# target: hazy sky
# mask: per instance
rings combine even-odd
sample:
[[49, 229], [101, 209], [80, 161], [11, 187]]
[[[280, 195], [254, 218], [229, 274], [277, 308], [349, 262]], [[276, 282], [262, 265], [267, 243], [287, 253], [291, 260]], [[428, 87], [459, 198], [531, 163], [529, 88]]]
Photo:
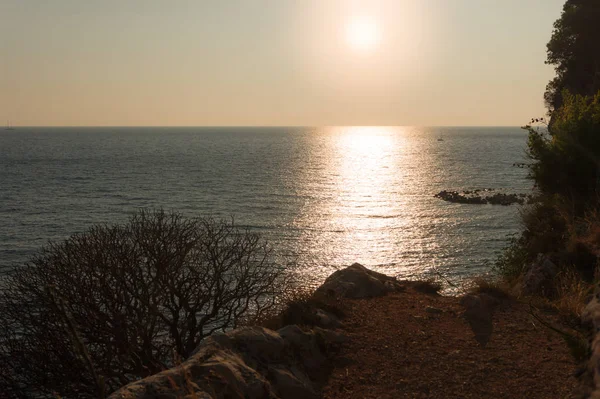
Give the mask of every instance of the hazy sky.
[[553, 21], [559, 17], [564, 0], [199, 0], [192, 1], [128, 0], [0, 0], [0, 124], [9, 119], [14, 125], [93, 125], [97, 126], [158, 125], [520, 125], [544, 113], [543, 91], [554, 70], [544, 64], [546, 43], [550, 38]]

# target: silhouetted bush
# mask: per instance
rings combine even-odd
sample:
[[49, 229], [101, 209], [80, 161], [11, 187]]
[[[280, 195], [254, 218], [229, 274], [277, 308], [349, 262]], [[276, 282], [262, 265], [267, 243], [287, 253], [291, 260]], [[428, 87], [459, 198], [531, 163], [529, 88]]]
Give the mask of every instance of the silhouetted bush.
[[[512, 238], [508, 246], [496, 261], [495, 268], [506, 283], [519, 288], [519, 282], [527, 278], [528, 267], [542, 254], [557, 267], [557, 273], [544, 291], [544, 301], [549, 301], [562, 318], [575, 326], [580, 323], [582, 309], [588, 300], [598, 276], [598, 257], [600, 253], [600, 124], [600, 23], [600, 3], [596, 0], [566, 0], [561, 17], [555, 22], [552, 37], [547, 46], [547, 63], [555, 66], [556, 76], [547, 86], [545, 97], [551, 119], [547, 128], [525, 126], [529, 133], [527, 153], [532, 160], [529, 177], [533, 180], [538, 191], [535, 204], [522, 209], [523, 230], [520, 235]], [[533, 119], [531, 123], [538, 122], [545, 124], [545, 120]]]
[[589, 96], [595, 94], [600, 88], [600, 28], [600, 3], [596, 0], [566, 0], [561, 16], [555, 23], [551, 39], [547, 45], [547, 63], [555, 67], [556, 77], [549, 82], [544, 96], [548, 107], [551, 111], [559, 109], [563, 103], [562, 92], [566, 89], [575, 94]]
[[583, 243], [581, 237], [589, 236], [588, 231], [594, 227], [594, 223], [589, 223], [589, 214], [596, 214], [599, 208], [600, 172], [600, 93], [593, 97], [586, 97], [571, 94], [565, 91], [562, 97], [564, 103], [553, 115], [554, 121], [549, 130], [524, 127], [529, 131], [528, 154], [533, 161], [530, 166], [530, 178], [534, 181], [540, 194], [535, 205], [523, 208], [522, 215], [523, 230], [520, 236], [512, 240], [509, 246], [499, 258], [496, 264], [497, 269], [508, 281], [514, 281], [524, 272], [527, 265], [534, 261], [538, 254], [552, 254], [553, 258], [561, 269], [573, 268], [586, 280], [592, 280], [597, 266], [597, 257], [595, 251]]
[[538, 202], [522, 209], [521, 214], [523, 229], [519, 235], [511, 239], [507, 247], [496, 260], [495, 269], [507, 282], [514, 283], [527, 271], [527, 267], [533, 263], [539, 254], [552, 255], [552, 260], [562, 269], [568, 268], [578, 271], [582, 278], [589, 280], [593, 278], [596, 267], [596, 256], [590, 245], [584, 245], [579, 235], [586, 236], [589, 228], [583, 217], [573, 217], [573, 208], [569, 202], [563, 200], [560, 196], [543, 195]]
[[529, 132], [528, 153], [533, 160], [530, 175], [543, 195], [558, 195], [571, 204], [574, 216], [582, 216], [585, 211], [589, 210], [590, 204], [596, 205], [597, 195], [600, 185], [600, 93], [592, 97], [585, 97], [578, 95], [572, 95], [565, 91], [563, 95], [564, 105], [553, 114], [554, 121], [553, 125], [548, 133], [526, 126]]
[[552, 36], [547, 46], [547, 64], [555, 66], [556, 76], [547, 86], [545, 98], [551, 117], [550, 126], [546, 129], [535, 128], [529, 125], [525, 127], [529, 133], [527, 153], [533, 162], [530, 166], [530, 176], [539, 191], [538, 204], [524, 208], [522, 213], [524, 229], [520, 236], [512, 239], [509, 245], [496, 262], [496, 270], [509, 281], [517, 280], [539, 253], [552, 254], [561, 269], [572, 268], [584, 278], [591, 279], [597, 266], [596, 257], [597, 251], [585, 244], [581, 237], [589, 236], [590, 226], [584, 221], [599, 209], [600, 171], [600, 80], [599, 48], [600, 26], [597, 22], [600, 11], [600, 3], [593, 0], [566, 0], [561, 17], [555, 22]]
[[111, 226], [98, 225], [61, 243], [50, 243], [25, 266], [17, 268], [3, 279], [0, 300], [0, 384], [5, 390], [2, 394], [18, 397], [51, 396], [55, 393], [68, 398], [102, 397], [129, 382], [155, 373], [169, 366], [174, 356], [187, 358], [203, 338], [215, 332], [227, 330], [259, 318], [276, 306], [277, 298], [284, 289], [283, 278], [284, 268], [276, 263], [268, 246], [258, 235], [238, 229], [233, 223], [206, 218], [186, 219], [179, 214], [160, 211], [141, 211], [132, 216], [127, 224]]

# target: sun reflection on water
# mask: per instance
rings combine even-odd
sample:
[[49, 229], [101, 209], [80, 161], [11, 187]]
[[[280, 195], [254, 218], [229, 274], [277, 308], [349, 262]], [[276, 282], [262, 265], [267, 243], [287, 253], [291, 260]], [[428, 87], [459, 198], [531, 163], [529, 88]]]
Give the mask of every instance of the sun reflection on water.
[[330, 127], [325, 135], [327, 139], [327, 177], [320, 186], [323, 192], [329, 193], [317, 209], [312, 209], [310, 213], [313, 223], [317, 222], [321, 231], [313, 234], [312, 240], [321, 248], [321, 253], [326, 248], [334, 248], [344, 254], [336, 262], [336, 267], [351, 262], [360, 262], [375, 268], [382, 268], [387, 265], [380, 265], [381, 251], [389, 251], [392, 247], [401, 252], [401, 241], [399, 234], [405, 224], [410, 223], [403, 216], [398, 194], [404, 183], [402, 169], [403, 152], [407, 145], [406, 136], [395, 127]]
[[[335, 270], [356, 262], [378, 271], [403, 278], [430, 278], [436, 270], [454, 278], [489, 269], [486, 259], [503, 244], [516, 212], [505, 207], [474, 207], [446, 203], [433, 197], [435, 193], [447, 188], [468, 189], [492, 186], [509, 189], [519, 188], [520, 171], [504, 167], [507, 150], [500, 145], [507, 137], [502, 135], [487, 138], [476, 131], [450, 132], [444, 142], [437, 141], [441, 130], [407, 127], [331, 127], [313, 129], [303, 137], [310, 150], [296, 152], [284, 179], [299, 202], [291, 209], [291, 222], [285, 225], [286, 241], [300, 261], [303, 276], [308, 284], [318, 285]], [[522, 142], [514, 139], [511, 144], [518, 149]], [[506, 170], [502, 176], [497, 173], [498, 169]]]
[[396, 173], [400, 166], [398, 163], [402, 147], [400, 137], [392, 128], [364, 127], [355, 127], [345, 129], [341, 132], [337, 146], [339, 159], [337, 166], [338, 174], [337, 190], [338, 200], [334, 205], [346, 211], [337, 213], [338, 218], [335, 222], [340, 224], [356, 238], [369, 241], [371, 245], [382, 236], [373, 237], [374, 233], [364, 234], [368, 231], [374, 232], [379, 231], [388, 224], [383, 220], [394, 216], [396, 207], [393, 192], [399, 182]]
[[[391, 216], [392, 206], [390, 191], [396, 180], [393, 172], [398, 168], [398, 154], [402, 146], [399, 139], [392, 128], [366, 127], [340, 128], [336, 135], [335, 146], [337, 152], [335, 168], [338, 177], [336, 187], [338, 200], [336, 205], [347, 208], [350, 215], [338, 214], [345, 223], [349, 223], [347, 216]], [[361, 224], [370, 223], [369, 219], [362, 219], [354, 221]], [[346, 227], [361, 228], [355, 224]]]

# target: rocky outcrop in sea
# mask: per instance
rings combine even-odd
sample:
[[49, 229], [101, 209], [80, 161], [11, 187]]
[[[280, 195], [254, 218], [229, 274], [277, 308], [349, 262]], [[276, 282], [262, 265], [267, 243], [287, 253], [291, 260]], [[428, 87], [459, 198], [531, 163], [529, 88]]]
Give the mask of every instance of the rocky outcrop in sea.
[[517, 204], [521, 205], [533, 203], [535, 199], [533, 195], [521, 193], [520, 194], [512, 193], [507, 193], [497, 192], [493, 193], [493, 189], [476, 190], [459, 192], [444, 190], [433, 196], [448, 202], [464, 204], [482, 204], [501, 205], [505, 206]]

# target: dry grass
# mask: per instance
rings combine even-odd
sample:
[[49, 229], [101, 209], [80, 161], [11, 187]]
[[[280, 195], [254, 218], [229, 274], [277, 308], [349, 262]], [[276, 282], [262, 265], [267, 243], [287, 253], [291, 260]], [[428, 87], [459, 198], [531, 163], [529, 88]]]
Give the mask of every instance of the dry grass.
[[253, 324], [271, 329], [276, 330], [288, 325], [295, 325], [312, 327], [318, 325], [319, 320], [316, 316], [317, 309], [323, 310], [339, 318], [343, 318], [345, 315], [346, 304], [340, 298], [330, 297], [315, 294], [311, 289], [303, 288], [290, 289], [284, 298], [282, 298], [281, 305], [274, 312], [265, 315]]
[[466, 288], [466, 293], [477, 294], [486, 294], [491, 296], [502, 301], [511, 299], [513, 297], [510, 293], [510, 287], [506, 284], [498, 280], [492, 280], [481, 277], [479, 277], [470, 281], [470, 282]]
[[560, 271], [554, 280], [553, 293], [551, 297], [539, 295], [528, 297], [519, 297], [518, 299], [546, 312], [556, 314], [563, 324], [573, 329], [581, 331], [584, 327], [581, 321], [583, 310], [592, 297], [594, 289], [594, 284], [583, 279], [579, 273], [573, 268]]
[[524, 297], [518, 294], [520, 283], [510, 284], [506, 281], [482, 278], [476, 278], [470, 281], [464, 288], [467, 293], [477, 294], [484, 293], [494, 297], [504, 302], [514, 300], [531, 304], [536, 307], [550, 313], [557, 314], [562, 322], [572, 328], [581, 329], [581, 318], [583, 310], [593, 294], [594, 284], [587, 281], [572, 267], [559, 272], [555, 278], [551, 296], [542, 296]]
[[594, 286], [593, 284], [582, 279], [579, 273], [572, 268], [560, 272], [555, 279], [556, 298], [551, 301], [552, 306], [556, 309], [561, 317], [570, 324], [574, 323], [579, 324], [581, 319], [582, 313], [585, 306], [593, 294]]
[[574, 330], [581, 331], [585, 329], [581, 321], [583, 310], [592, 297], [594, 290], [594, 283], [587, 280], [573, 267], [562, 269], [555, 277], [551, 289], [551, 295], [543, 295], [523, 296], [520, 292], [522, 278], [511, 284], [502, 281], [498, 282], [492, 282], [481, 279], [474, 280], [473, 285], [468, 292], [485, 292], [495, 296], [500, 299], [510, 297], [522, 303], [526, 303], [546, 313], [557, 315], [562, 324]]

